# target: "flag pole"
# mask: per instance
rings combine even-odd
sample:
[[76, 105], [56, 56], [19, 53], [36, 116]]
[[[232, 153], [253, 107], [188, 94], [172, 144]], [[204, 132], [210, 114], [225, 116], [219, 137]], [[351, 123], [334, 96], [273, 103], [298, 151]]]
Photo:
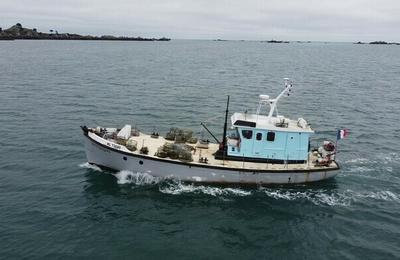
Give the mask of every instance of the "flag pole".
[[335, 143], [336, 149], [335, 154], [339, 153], [338, 152], [338, 142], [339, 140], [344, 138], [347, 137], [348, 133], [348, 130], [346, 129], [339, 129], [337, 132], [336, 141], [336, 145]]
[[338, 130], [337, 133], [336, 137], [335, 150], [335, 161], [337, 159], [338, 149], [338, 142], [340, 134], [340, 130]]
[[338, 139], [336, 139], [335, 150], [335, 161], [337, 159], [338, 149]]

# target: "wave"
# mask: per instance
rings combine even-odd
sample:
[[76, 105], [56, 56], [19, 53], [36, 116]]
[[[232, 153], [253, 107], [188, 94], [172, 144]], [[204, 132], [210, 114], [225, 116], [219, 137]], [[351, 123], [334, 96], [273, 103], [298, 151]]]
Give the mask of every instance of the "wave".
[[134, 184], [139, 186], [146, 185], [153, 185], [158, 183], [163, 179], [155, 177], [154, 177], [146, 173], [142, 173], [138, 172], [135, 173], [130, 171], [124, 170], [123, 170], [113, 174], [117, 179], [117, 183], [120, 184]]
[[351, 167], [346, 171], [348, 172], [353, 173], [357, 172], [355, 173], [362, 173], [374, 171], [374, 169], [364, 166], [356, 166], [355, 167]]
[[306, 200], [311, 202], [316, 205], [339, 206], [349, 206], [353, 203], [362, 202], [369, 199], [379, 200], [391, 202], [396, 202], [400, 203], [400, 195], [395, 193], [391, 191], [363, 192], [359, 192], [348, 189], [344, 191], [340, 192], [330, 192], [326, 190], [322, 189], [318, 190], [310, 190], [302, 191], [279, 189], [272, 189], [260, 188], [260, 191], [264, 192], [267, 196], [276, 199], [281, 199], [293, 201], [294, 200]]
[[371, 199], [376, 200], [400, 203], [400, 194], [388, 190], [382, 191], [356, 191], [348, 189], [343, 191], [334, 191], [326, 189], [311, 189], [304, 190], [293, 188], [289, 189], [285, 188], [269, 188], [261, 187], [257, 189], [247, 190], [241, 188], [219, 187], [187, 183], [175, 180], [157, 178], [145, 173], [135, 173], [128, 171], [121, 171], [113, 175], [117, 178], [117, 184], [132, 184], [140, 186], [145, 185], [158, 185], [159, 192], [172, 195], [199, 194], [228, 199], [238, 197], [254, 196], [265, 195], [270, 198], [277, 200], [298, 201], [304, 200], [319, 206], [341, 206], [345, 207], [350, 206], [354, 203], [364, 203], [370, 201]]
[[356, 163], [357, 164], [364, 164], [371, 163], [371, 160], [370, 160], [366, 158], [356, 158], [352, 159], [345, 161], [345, 163], [350, 164]]
[[261, 188], [261, 191], [265, 193], [269, 197], [276, 199], [281, 199], [293, 201], [294, 200], [306, 200], [311, 202], [316, 205], [341, 206], [349, 206], [351, 203], [351, 197], [344, 194], [338, 193], [330, 193], [325, 190], [310, 190], [302, 191], [279, 189], [265, 189]]
[[231, 196], [229, 195], [238, 196], [248, 196], [252, 194], [252, 192], [248, 191], [238, 188], [224, 188], [208, 186], [198, 185], [183, 183], [179, 181], [173, 181], [165, 185], [160, 187], [159, 191], [166, 194], [178, 195], [191, 193], [196, 194], [204, 194], [213, 196], [217, 197], [218, 196]]
[[[371, 158], [359, 157], [354, 158], [344, 161], [343, 168], [346, 171], [343, 173], [358, 173], [360, 176], [369, 178], [373, 177], [374, 178], [385, 180], [388, 178], [393, 179], [398, 179], [398, 177], [392, 174], [397, 168], [400, 161], [400, 156], [396, 153], [379, 153]], [[370, 175], [371, 172], [379, 172], [379, 175]]]
[[84, 168], [95, 170], [95, 171], [102, 172], [102, 169], [99, 167], [95, 165], [91, 164], [90, 164], [87, 162], [80, 164], [79, 167]]
[[399, 154], [395, 153], [389, 153], [385, 154], [378, 154], [377, 156], [378, 160], [379, 160], [385, 164], [391, 163], [398, 162], [400, 161], [400, 157]]
[[156, 184], [160, 182], [159, 178], [154, 177], [146, 173], [142, 173], [138, 172], [135, 173], [127, 170], [123, 170], [113, 174], [117, 179], [117, 183], [120, 184], [132, 184], [140, 186], [143, 185], [152, 185]]
[[399, 162], [400, 161], [400, 157], [398, 153], [392, 153], [382, 153], [374, 154], [376, 155], [372, 158], [358, 157], [344, 161], [344, 163], [349, 164], [386, 164], [390, 163]]
[[400, 204], [400, 195], [395, 193], [391, 191], [381, 191], [377, 192], [368, 192], [356, 194], [359, 198], [370, 198], [378, 200], [390, 201], [399, 202]]

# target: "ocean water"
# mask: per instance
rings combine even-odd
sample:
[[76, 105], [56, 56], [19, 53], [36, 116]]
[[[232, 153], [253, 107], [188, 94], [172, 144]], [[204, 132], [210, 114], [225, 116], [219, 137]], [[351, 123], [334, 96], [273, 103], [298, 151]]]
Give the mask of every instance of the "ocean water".
[[[0, 139], [0, 259], [142, 259], [146, 258], [217, 259], [400, 259], [400, 89], [400, 46], [375, 46], [340, 43], [272, 44], [257, 42], [226, 42], [177, 40], [169, 42], [16, 41], [0, 41], [0, 122], [2, 131]], [[227, 187], [181, 183], [177, 181], [161, 181], [148, 175], [124, 171], [115, 173], [103, 171], [86, 163], [80, 125], [122, 126], [129, 123], [148, 133], [155, 130], [163, 134], [172, 126], [192, 128], [198, 135], [202, 134], [199, 123], [205, 121], [216, 134], [221, 135], [226, 96], [231, 95], [231, 111], [255, 111], [259, 94], [277, 95], [282, 90], [284, 77], [291, 77], [295, 83], [293, 96], [283, 98], [279, 105], [279, 113], [292, 118], [305, 117], [316, 131], [312, 144], [316, 145], [326, 138], [334, 139], [337, 129], [348, 128], [351, 136], [340, 141], [338, 159], [342, 168], [336, 179], [309, 185], [262, 187]]]

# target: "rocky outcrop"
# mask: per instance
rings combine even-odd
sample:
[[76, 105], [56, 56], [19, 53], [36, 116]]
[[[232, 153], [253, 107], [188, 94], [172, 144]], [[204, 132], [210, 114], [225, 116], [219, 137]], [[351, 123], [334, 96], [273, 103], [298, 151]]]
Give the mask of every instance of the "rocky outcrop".
[[371, 44], [377, 44], [384, 45], [389, 44], [387, 42], [383, 41], [375, 41], [368, 43]]
[[170, 39], [165, 37], [159, 38], [153, 38], [131, 37], [119, 37], [107, 35], [101, 36], [95, 36], [87, 35], [85, 36], [77, 34], [63, 33], [58, 33], [58, 31], [50, 30], [50, 33], [38, 32], [36, 28], [31, 29], [25, 28], [19, 23], [7, 29], [2, 30], [0, 27], [0, 40], [14, 40], [18, 39], [41, 40], [96, 40], [119, 41], [170, 41]]
[[377, 41], [376, 41], [372, 41], [374, 42], [370, 42], [369, 44], [382, 45], [400, 45], [400, 43], [394, 42]]
[[270, 43], [291, 43], [288, 41], [276, 40], [272, 39], [272, 40], [265, 41], [261, 41], [261, 42]]

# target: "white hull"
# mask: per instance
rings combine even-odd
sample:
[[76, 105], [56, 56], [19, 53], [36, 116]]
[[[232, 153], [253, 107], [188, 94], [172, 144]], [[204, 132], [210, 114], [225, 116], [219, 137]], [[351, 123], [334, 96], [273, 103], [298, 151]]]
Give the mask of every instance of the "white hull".
[[254, 184], [281, 184], [306, 183], [319, 181], [331, 178], [336, 176], [338, 172], [330, 169], [296, 170], [259, 170], [237, 169], [187, 163], [176, 161], [172, 161], [168, 159], [155, 158], [152, 156], [131, 154], [109, 147], [94, 140], [89, 136], [85, 136], [85, 146], [87, 159], [89, 163], [119, 171], [124, 170], [145, 173], [155, 177], [177, 179], [183, 181], [210, 183]]

